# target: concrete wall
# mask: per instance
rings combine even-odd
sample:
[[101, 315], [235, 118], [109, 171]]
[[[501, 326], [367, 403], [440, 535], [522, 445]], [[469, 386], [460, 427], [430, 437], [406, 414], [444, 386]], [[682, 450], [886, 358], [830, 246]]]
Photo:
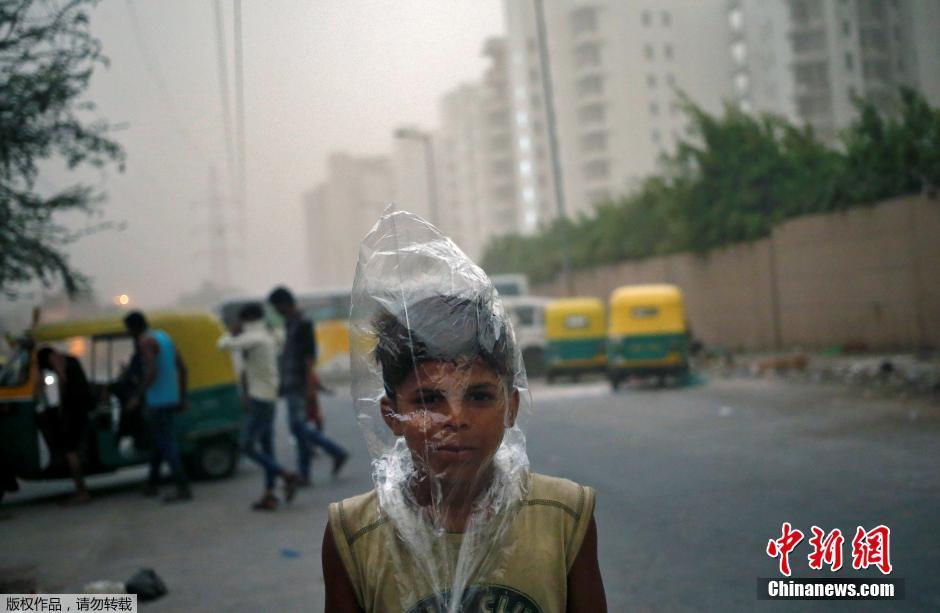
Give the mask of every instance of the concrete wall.
[[[803, 347], [816, 348], [845, 343], [863, 343], [873, 349], [909, 348], [927, 345], [940, 346], [940, 200], [909, 196], [846, 212], [795, 219], [776, 227], [771, 238], [714, 251], [702, 257], [686, 253], [577, 271], [574, 278], [575, 294], [605, 297], [619, 285], [664, 281], [678, 285], [686, 296], [689, 319], [696, 335], [709, 344], [752, 349]], [[532, 293], [554, 296], [565, 294], [561, 280], [534, 288]]]

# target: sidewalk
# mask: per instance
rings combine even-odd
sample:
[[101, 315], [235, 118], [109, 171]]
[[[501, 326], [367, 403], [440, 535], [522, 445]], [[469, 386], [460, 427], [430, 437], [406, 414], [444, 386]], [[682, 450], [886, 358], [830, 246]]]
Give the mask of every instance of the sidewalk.
[[868, 389], [902, 397], [913, 396], [934, 396], [940, 399], [940, 354], [920, 355], [912, 353], [877, 353], [839, 354], [792, 351], [788, 352], [742, 352], [736, 353], [716, 352], [698, 361], [697, 367], [713, 376], [758, 378], [763, 377], [783, 377], [789, 379], [812, 382], [839, 383]]

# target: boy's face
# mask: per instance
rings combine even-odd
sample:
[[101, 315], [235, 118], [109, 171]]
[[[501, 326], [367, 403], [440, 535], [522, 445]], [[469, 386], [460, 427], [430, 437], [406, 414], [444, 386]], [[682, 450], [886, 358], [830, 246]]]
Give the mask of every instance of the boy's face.
[[382, 414], [387, 424], [396, 435], [404, 437], [414, 460], [432, 475], [452, 483], [471, 482], [481, 477], [502, 441], [505, 428], [514, 425], [519, 402], [519, 391], [509, 389], [504, 380], [481, 360], [476, 360], [461, 363], [437, 362], [421, 363], [396, 389], [395, 399], [382, 399]]

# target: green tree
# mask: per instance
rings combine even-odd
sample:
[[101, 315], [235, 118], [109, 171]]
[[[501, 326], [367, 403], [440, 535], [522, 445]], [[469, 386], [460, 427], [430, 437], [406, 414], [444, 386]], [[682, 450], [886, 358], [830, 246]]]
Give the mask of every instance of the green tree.
[[119, 145], [108, 137], [109, 125], [106, 121], [89, 119], [88, 115], [96, 107], [90, 102], [81, 100], [96, 66], [106, 64], [99, 41], [91, 35], [88, 11], [97, 0], [70, 0], [61, 4], [26, 0], [0, 0], [0, 181], [0, 290], [12, 296], [17, 285], [37, 279], [47, 286], [59, 278], [70, 295], [89, 286], [87, 279], [70, 265], [64, 247], [78, 237], [56, 221], [56, 214], [65, 211], [93, 212], [104, 196], [87, 185], [75, 184], [50, 195], [37, 190], [41, 163], [60, 160], [71, 170], [84, 165], [98, 168], [117, 162], [123, 170], [124, 151]]
[[918, 192], [936, 192], [940, 183], [940, 109], [931, 108], [921, 93], [902, 87], [898, 112], [893, 114], [881, 112], [871, 101], [855, 100], [860, 116], [842, 134], [847, 169], [845, 180], [849, 200], [854, 203], [870, 203], [881, 199]]
[[567, 228], [573, 267], [579, 268], [688, 250], [702, 252], [739, 242], [767, 237], [774, 225], [797, 216], [833, 211], [871, 203], [887, 198], [916, 192], [936, 193], [940, 184], [940, 110], [931, 107], [921, 94], [902, 88], [897, 113], [885, 114], [869, 101], [858, 101], [859, 117], [842, 133], [840, 147], [830, 147], [816, 138], [811, 128], [795, 126], [780, 116], [747, 114], [730, 107], [721, 115], [710, 115], [687, 99], [682, 102], [692, 130], [690, 136], [679, 143], [674, 154], [663, 157], [663, 172], [646, 179], [631, 193], [596, 207], [592, 215], [565, 222], [556, 221], [532, 237], [511, 236], [492, 242], [484, 255], [484, 266], [493, 272], [525, 272], [533, 282], [552, 281], [560, 267], [557, 248], [561, 228]]

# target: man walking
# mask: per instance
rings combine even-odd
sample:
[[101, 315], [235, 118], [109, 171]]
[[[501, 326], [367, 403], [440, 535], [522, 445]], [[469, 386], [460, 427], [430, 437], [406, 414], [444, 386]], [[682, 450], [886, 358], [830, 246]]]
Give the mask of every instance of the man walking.
[[64, 454], [71, 477], [75, 485], [75, 492], [68, 504], [80, 504], [90, 501], [90, 496], [84, 480], [80, 454], [87, 434], [89, 413], [95, 409], [95, 398], [93, 390], [78, 359], [47, 346], [40, 349], [37, 353], [37, 361], [40, 369], [54, 372], [58, 383], [59, 399], [53, 430], [53, 440], [54, 452]]
[[165, 498], [164, 502], [171, 503], [191, 500], [192, 496], [187, 477], [183, 469], [174, 430], [175, 413], [185, 411], [186, 405], [187, 371], [170, 336], [162, 330], [151, 330], [145, 317], [140, 311], [133, 311], [124, 318], [125, 327], [134, 340], [141, 362], [143, 377], [136, 395], [131, 401], [131, 406], [142, 407], [152, 438], [152, 448], [148, 484], [144, 491], [147, 496], [158, 494], [160, 469], [164, 460], [169, 465], [176, 485], [176, 493]]
[[277, 353], [275, 340], [264, 321], [263, 306], [257, 302], [244, 305], [239, 312], [239, 321], [230, 334], [224, 335], [218, 342], [219, 348], [242, 354], [243, 380], [246, 413], [242, 439], [242, 452], [264, 469], [265, 489], [262, 498], [251, 506], [254, 510], [271, 511], [278, 509], [279, 501], [274, 491], [277, 478], [283, 478], [287, 503], [293, 499], [299, 479], [295, 474], [286, 472], [276, 461], [273, 443], [273, 422], [278, 391]]
[[316, 359], [316, 344], [313, 325], [297, 308], [294, 296], [287, 287], [279, 286], [270, 293], [268, 301], [285, 320], [285, 336], [283, 349], [279, 358], [280, 394], [286, 401], [290, 431], [295, 437], [298, 454], [298, 469], [302, 485], [310, 485], [311, 450], [314, 445], [322, 447], [333, 459], [332, 475], [336, 476], [348, 458], [348, 453], [307, 421], [305, 405], [316, 403], [318, 384], [314, 368]]

